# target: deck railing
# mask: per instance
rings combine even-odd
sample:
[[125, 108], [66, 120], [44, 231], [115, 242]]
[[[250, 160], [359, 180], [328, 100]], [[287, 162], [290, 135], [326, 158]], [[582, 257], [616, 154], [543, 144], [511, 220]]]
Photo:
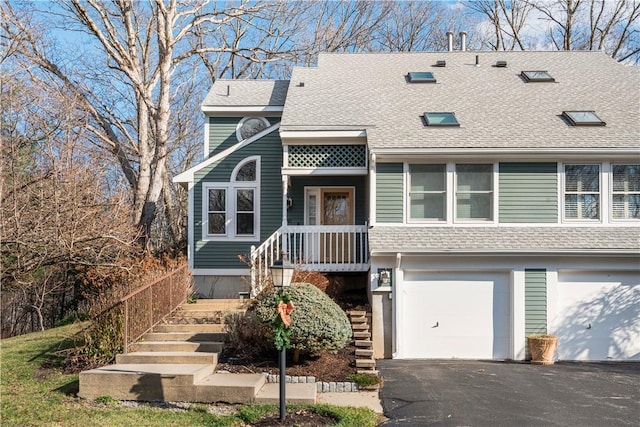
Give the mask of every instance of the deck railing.
[[124, 324], [124, 352], [127, 353], [130, 345], [138, 340], [146, 333], [185, 302], [192, 288], [190, 274], [187, 266], [185, 265], [134, 291], [121, 299], [119, 303], [123, 312]]
[[286, 226], [279, 229], [257, 248], [252, 247], [251, 258], [251, 282], [252, 286], [251, 297], [256, 296], [262, 289], [268, 280], [269, 269], [273, 261], [285, 255], [298, 269], [322, 272], [350, 272], [367, 271], [369, 267], [369, 254], [368, 249], [367, 226], [363, 225], [338, 225], [334, 226]]

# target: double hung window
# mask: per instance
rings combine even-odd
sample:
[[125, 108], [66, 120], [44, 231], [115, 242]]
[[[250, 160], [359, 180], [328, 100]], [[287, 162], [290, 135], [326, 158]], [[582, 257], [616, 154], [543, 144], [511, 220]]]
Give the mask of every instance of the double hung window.
[[415, 165], [409, 165], [409, 178], [410, 182], [409, 186], [410, 190], [409, 192], [410, 218], [420, 220], [446, 220], [446, 165], [442, 164], [419, 164]]
[[232, 173], [232, 180], [228, 183], [204, 183], [204, 205], [206, 209], [203, 221], [204, 225], [203, 232], [205, 238], [220, 238], [244, 240], [254, 240], [259, 237], [258, 224], [258, 215], [259, 209], [258, 190], [259, 162], [258, 158], [251, 158], [239, 164]]
[[460, 220], [491, 220], [493, 216], [493, 164], [456, 164], [456, 218]]
[[568, 220], [600, 220], [601, 187], [600, 184], [600, 165], [593, 164], [589, 165], [579, 164], [568, 164], [564, 166], [564, 217]]
[[627, 219], [640, 219], [640, 164], [628, 165], [613, 164], [612, 167], [612, 217], [614, 220]]

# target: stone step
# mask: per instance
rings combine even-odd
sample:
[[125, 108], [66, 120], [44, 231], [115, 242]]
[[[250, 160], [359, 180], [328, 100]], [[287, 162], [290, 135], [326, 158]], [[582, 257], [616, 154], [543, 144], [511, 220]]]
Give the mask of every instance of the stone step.
[[211, 364], [216, 365], [218, 360], [218, 353], [198, 352], [164, 352], [157, 351], [153, 352], [136, 352], [124, 354], [118, 354], [116, 357], [116, 364]]
[[351, 317], [361, 317], [366, 316], [367, 312], [362, 310], [350, 310], [346, 313]]
[[371, 333], [367, 331], [357, 331], [353, 332], [353, 338], [356, 339], [366, 339], [371, 337]]
[[370, 358], [373, 357], [374, 353], [374, 352], [372, 349], [356, 348], [355, 352], [355, 356], [358, 357], [366, 357]]
[[155, 342], [151, 341], [149, 342], [138, 342], [131, 345], [131, 350], [134, 352], [167, 352], [165, 351], [174, 352], [178, 351], [187, 352], [203, 352], [218, 353], [222, 351], [223, 346], [223, 342], [199, 342], [177, 341], [167, 341]]
[[213, 333], [183, 332], [154, 332], [145, 334], [142, 338], [143, 341], [178, 341], [201, 342], [211, 341], [222, 342], [226, 339], [228, 333], [220, 332]]
[[153, 332], [183, 332], [206, 333], [220, 333], [224, 332], [224, 324], [160, 324], [153, 327]]
[[266, 382], [266, 377], [262, 374], [234, 374], [214, 373], [203, 378], [195, 382], [195, 401], [204, 403], [211, 402], [242, 403], [255, 403], [256, 395]]
[[[317, 397], [317, 385], [314, 383], [287, 383], [285, 386], [285, 399], [287, 403], [296, 404], [315, 404]], [[266, 383], [257, 394], [255, 400], [256, 403], [269, 404], [279, 404], [280, 400], [280, 394], [279, 383]]]
[[107, 395], [117, 400], [164, 401], [196, 401], [196, 388], [192, 385], [212, 374], [215, 365], [209, 364], [204, 365], [198, 364], [116, 364], [79, 373], [79, 398], [92, 399]]
[[368, 323], [362, 323], [360, 324], [352, 324], [352, 330], [356, 331], [369, 330], [369, 326]]
[[376, 363], [375, 360], [371, 359], [357, 359], [355, 360], [356, 366], [356, 368], [375, 368]]
[[354, 344], [356, 347], [366, 348], [370, 348], [373, 346], [373, 342], [370, 340], [356, 340], [355, 339]]
[[368, 321], [367, 317], [363, 317], [365, 316], [361, 317], [352, 317], [350, 320], [351, 324], [357, 324], [368, 323]]

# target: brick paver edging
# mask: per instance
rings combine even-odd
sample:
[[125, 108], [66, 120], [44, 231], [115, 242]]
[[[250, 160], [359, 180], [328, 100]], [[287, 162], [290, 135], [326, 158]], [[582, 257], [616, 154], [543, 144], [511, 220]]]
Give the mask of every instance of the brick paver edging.
[[[316, 378], [312, 376], [292, 376], [286, 375], [286, 383], [315, 383], [317, 386], [317, 392], [355, 392], [359, 391], [358, 383], [352, 382], [324, 382], [316, 381]], [[265, 373], [268, 383], [279, 383], [279, 375]]]

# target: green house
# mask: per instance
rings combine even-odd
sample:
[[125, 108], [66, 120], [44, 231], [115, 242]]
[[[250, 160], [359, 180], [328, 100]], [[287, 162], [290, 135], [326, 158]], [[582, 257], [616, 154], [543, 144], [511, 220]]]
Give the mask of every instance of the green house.
[[299, 269], [356, 276], [368, 283], [365, 292], [370, 303], [375, 357], [383, 358], [526, 359], [526, 335], [541, 332], [559, 335], [558, 358], [566, 360], [640, 360], [640, 75], [638, 68], [621, 65], [601, 52], [449, 52], [377, 54], [321, 54], [315, 67], [295, 67], [289, 81], [245, 80], [217, 80], [201, 106], [206, 118], [203, 161], [173, 179], [189, 190], [189, 260], [200, 294], [216, 298], [236, 297], [240, 293], [257, 294], [273, 260], [286, 255]]

